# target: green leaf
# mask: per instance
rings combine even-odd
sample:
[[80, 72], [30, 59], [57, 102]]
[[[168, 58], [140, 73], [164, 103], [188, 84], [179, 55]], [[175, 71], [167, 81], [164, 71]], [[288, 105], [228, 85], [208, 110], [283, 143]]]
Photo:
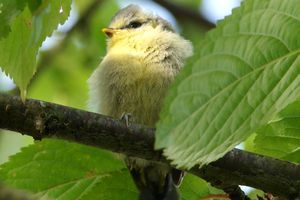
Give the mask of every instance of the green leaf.
[[177, 166], [189, 168], [197, 164], [203, 165], [211, 162], [221, 157], [227, 152], [243, 141], [259, 127], [265, 124], [277, 113], [290, 103], [300, 96], [299, 86], [300, 82], [300, 11], [300, 5], [298, 0], [283, 1], [279, 0], [248, 0], [243, 2], [240, 8], [234, 10], [232, 16], [228, 17], [206, 36], [205, 41], [201, 44], [202, 49], [177, 78], [171, 89], [162, 112], [160, 121], [157, 125], [156, 140], [156, 148], [165, 148], [164, 153]]
[[28, 1], [28, 6], [32, 13], [36, 11], [40, 6], [42, 2], [42, 0], [32, 0], [34, 1], [30, 0], [26, 0]]
[[[29, 82], [36, 70], [36, 59], [38, 51], [42, 43], [53, 31], [57, 27], [59, 23], [63, 23], [68, 17], [70, 9], [71, 0], [65, 0], [63, 1], [43, 1], [41, 5], [37, 3], [41, 1], [38, 1], [34, 3], [29, 3], [29, 7], [21, 4], [25, 9], [20, 13], [20, 10], [18, 1], [6, 1], [0, 4], [2, 6], [0, 9], [4, 11], [4, 16], [0, 15], [2, 19], [5, 18], [4, 26], [4, 30], [0, 29], [0, 34], [7, 34], [9, 23], [11, 31], [5, 38], [0, 39], [0, 65], [3, 70], [11, 76], [20, 89], [22, 94], [26, 95], [26, 88]], [[64, 9], [62, 13], [60, 13], [60, 8]], [[12, 9], [12, 11], [7, 11], [7, 9]], [[14, 18], [12, 19], [8, 19], [6, 18]]]
[[215, 188], [213, 188], [210, 184], [203, 180], [198, 177], [191, 174], [188, 174], [184, 177], [183, 182], [179, 189], [180, 189], [180, 196], [182, 200], [198, 200], [202, 198], [206, 197], [212, 194], [223, 194], [224, 192]]
[[67, 142], [58, 140], [44, 140], [21, 150], [23, 151], [11, 157], [10, 161], [0, 166], [0, 180], [9, 185], [14, 187], [31, 191], [41, 196], [46, 196], [60, 200], [85, 199], [96, 199], [95, 197], [102, 199], [119, 199], [120, 195], [126, 199], [135, 199], [137, 195], [136, 189], [124, 164], [111, 153], [100, 150], [96, 148]]
[[21, 13], [24, 8], [26, 4], [26, 1], [10, 0], [9, 1], [5, 0], [0, 0], [0, 25], [1, 23], [0, 30], [0, 39], [3, 37], [7, 36], [7, 35], [11, 29], [10, 28], [10, 24], [13, 19], [19, 14]]
[[0, 25], [1, 23], [0, 30], [0, 39], [3, 37], [7, 36], [10, 31], [11, 31], [10, 27], [11, 23], [24, 9], [27, 4], [33, 14], [40, 6], [42, 2], [40, 1], [42, 0], [33, 0], [35, 1], [29, 0], [0, 0]]
[[278, 116], [265, 126], [261, 128], [257, 131], [257, 135], [254, 141], [254, 152], [274, 157], [283, 159], [294, 162], [300, 163], [300, 101], [296, 101], [288, 106], [278, 114]]

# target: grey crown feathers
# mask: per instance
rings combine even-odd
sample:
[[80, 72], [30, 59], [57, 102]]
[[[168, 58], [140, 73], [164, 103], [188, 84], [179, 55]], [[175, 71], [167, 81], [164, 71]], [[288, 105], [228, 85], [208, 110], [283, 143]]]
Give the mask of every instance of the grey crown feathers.
[[[155, 22], [162, 25], [164, 30], [168, 30], [172, 32], [175, 32], [172, 26], [169, 22], [162, 18], [150, 12], [146, 12], [136, 5], [130, 5], [116, 13], [114, 17], [113, 17], [109, 26], [109, 28], [117, 28], [121, 29], [130, 28], [131, 25], [135, 26], [136, 25], [141, 26], [148, 23]], [[137, 24], [134, 23], [139, 23]], [[135, 28], [137, 27], [132, 27]]]

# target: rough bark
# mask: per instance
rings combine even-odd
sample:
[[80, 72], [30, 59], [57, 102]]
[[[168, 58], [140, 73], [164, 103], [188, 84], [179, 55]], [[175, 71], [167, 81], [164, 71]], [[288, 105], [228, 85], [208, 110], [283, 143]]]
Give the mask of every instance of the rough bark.
[[[0, 128], [19, 132], [23, 134], [29, 135], [36, 139], [49, 138], [58, 138], [94, 146], [112, 151], [159, 162], [169, 162], [162, 156], [162, 152], [153, 150], [155, 129], [136, 124], [133, 124], [128, 127], [122, 121], [98, 114], [72, 108], [51, 103], [29, 99], [23, 104], [19, 97], [5, 94], [0, 94]], [[258, 155], [240, 150], [234, 149], [228, 153], [222, 158], [200, 169], [196, 166], [188, 171], [208, 181], [213, 185], [226, 191], [236, 185], [245, 185], [257, 188], [270, 193], [290, 199], [295, 199], [300, 197], [300, 166], [298, 165], [272, 158]]]

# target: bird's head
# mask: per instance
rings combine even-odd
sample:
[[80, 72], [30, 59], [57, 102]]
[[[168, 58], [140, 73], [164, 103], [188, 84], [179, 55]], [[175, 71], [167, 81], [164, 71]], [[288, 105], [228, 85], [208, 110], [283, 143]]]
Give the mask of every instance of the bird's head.
[[124, 45], [124, 38], [128, 43], [128, 41], [137, 42], [143, 42], [144, 37], [141, 37], [146, 33], [153, 32], [153, 35], [160, 31], [167, 31], [174, 32], [174, 30], [170, 24], [165, 20], [158, 16], [144, 10], [136, 5], [129, 5], [118, 12], [112, 19], [110, 24], [108, 28], [104, 28], [103, 31], [108, 37], [108, 49], [115, 45], [119, 43], [119, 44]]
[[140, 59], [146, 65], [150, 65], [154, 63], [158, 63], [163, 66], [177, 70], [181, 68], [185, 59], [192, 55], [193, 49], [191, 43], [183, 38], [175, 32], [171, 25], [167, 21], [160, 17], [149, 12], [145, 11], [136, 5], [129, 5], [117, 13], [113, 18], [108, 28], [103, 29], [103, 32], [108, 36], [107, 47], [108, 55], [130, 55], [135, 56], [136, 59]]

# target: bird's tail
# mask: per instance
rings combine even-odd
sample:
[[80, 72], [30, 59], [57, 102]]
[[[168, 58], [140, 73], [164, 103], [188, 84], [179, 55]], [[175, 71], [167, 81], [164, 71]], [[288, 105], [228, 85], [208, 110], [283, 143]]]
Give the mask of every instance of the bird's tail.
[[[136, 185], [139, 190], [140, 194], [139, 196], [139, 200], [179, 200], [179, 195], [177, 191], [176, 184], [177, 180], [172, 180], [175, 178], [174, 177], [178, 177], [179, 172], [181, 175], [183, 171], [175, 170], [174, 172], [174, 170], [164, 175], [163, 176], [161, 172], [159, 172], [156, 166], [147, 166], [141, 170], [131, 169], [130, 171]], [[173, 175], [174, 173], [176, 175], [174, 176]]]

